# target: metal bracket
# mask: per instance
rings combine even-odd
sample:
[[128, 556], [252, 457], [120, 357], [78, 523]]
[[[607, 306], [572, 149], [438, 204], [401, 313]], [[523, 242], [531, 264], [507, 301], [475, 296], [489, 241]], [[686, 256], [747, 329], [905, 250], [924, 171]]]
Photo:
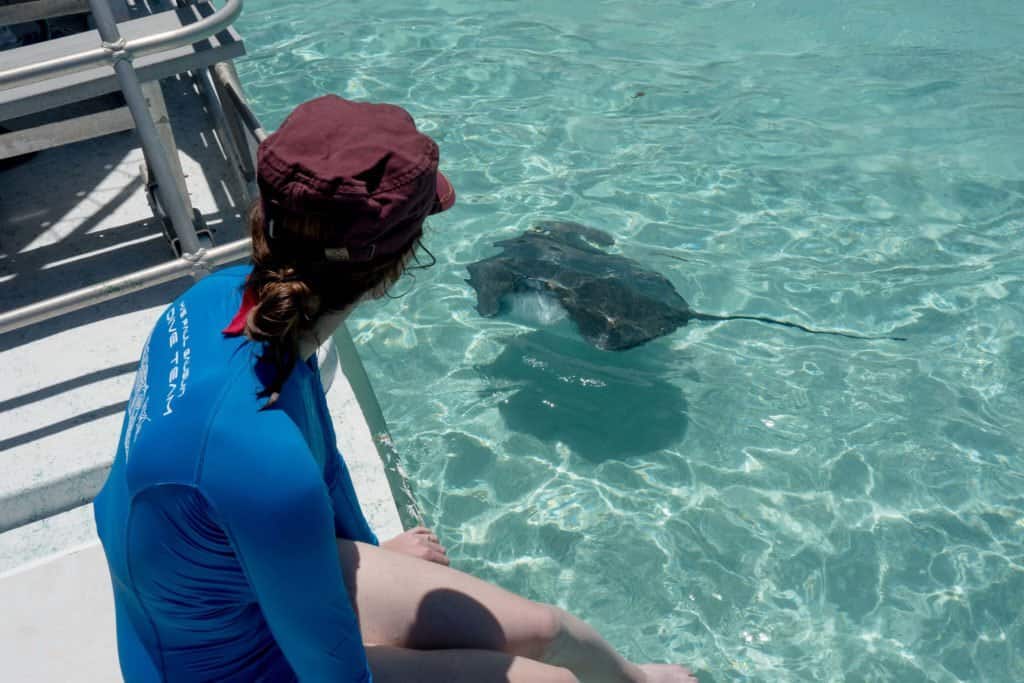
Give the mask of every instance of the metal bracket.
[[[215, 246], [212, 229], [206, 226], [204, 217], [198, 209], [193, 209], [193, 219], [196, 226], [195, 233], [200, 246], [200, 253]], [[190, 254], [183, 253], [179, 238], [175, 234], [170, 219], [165, 216], [160, 216], [164, 235], [170, 245], [175, 257], [195, 260], [198, 265], [199, 261]]]
[[[196, 260], [193, 255], [184, 253], [182, 249], [181, 242], [176, 233], [169, 217], [163, 209], [159, 199], [158, 184], [152, 176], [146, 164], [140, 164], [140, 174], [145, 189], [147, 201], [155, 218], [160, 221], [163, 234], [171, 248], [175, 257]], [[200, 252], [215, 246], [213, 230], [206, 225], [205, 218], [198, 209], [192, 208], [192, 221], [200, 247]]]
[[127, 41], [123, 36], [114, 41], [102, 41], [101, 48], [110, 54], [111, 64], [116, 64], [120, 61], [131, 61], [131, 56], [127, 49]]

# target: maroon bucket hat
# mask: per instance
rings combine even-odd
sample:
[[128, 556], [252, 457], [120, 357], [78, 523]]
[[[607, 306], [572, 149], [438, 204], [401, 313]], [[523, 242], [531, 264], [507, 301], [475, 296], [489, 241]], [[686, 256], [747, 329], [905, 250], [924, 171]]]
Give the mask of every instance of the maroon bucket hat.
[[395, 254], [406, 248], [421, 228], [424, 217], [450, 208], [456, 200], [453, 186], [438, 170], [438, 145], [428, 136], [418, 131], [411, 115], [396, 105], [348, 101], [335, 95], [326, 95], [299, 105], [273, 134], [259, 144], [257, 177], [270, 237], [275, 239], [275, 219], [284, 214], [307, 215], [311, 214], [335, 219], [338, 230], [326, 249], [328, 257], [338, 260], [368, 260], [374, 256]]

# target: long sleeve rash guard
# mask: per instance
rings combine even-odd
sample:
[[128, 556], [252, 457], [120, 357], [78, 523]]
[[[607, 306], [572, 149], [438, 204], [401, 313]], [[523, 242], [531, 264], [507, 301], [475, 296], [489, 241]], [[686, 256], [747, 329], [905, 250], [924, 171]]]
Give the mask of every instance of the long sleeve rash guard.
[[200, 281], [165, 310], [144, 348], [110, 476], [95, 502], [96, 520], [113, 581], [120, 663], [126, 681], [301, 681], [366, 682], [371, 680], [358, 624], [343, 578], [335, 538], [343, 538], [378, 544], [359, 506], [349, 475], [339, 453], [315, 362], [297, 363], [274, 406], [261, 410], [267, 400], [256, 396], [264, 387], [260, 345], [242, 336], [225, 336], [221, 331], [239, 308], [248, 267], [225, 269]]

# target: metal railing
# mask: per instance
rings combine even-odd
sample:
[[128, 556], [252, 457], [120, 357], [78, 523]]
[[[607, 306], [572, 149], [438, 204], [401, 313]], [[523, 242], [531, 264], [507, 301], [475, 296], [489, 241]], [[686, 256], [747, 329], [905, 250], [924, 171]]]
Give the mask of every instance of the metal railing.
[[[221, 265], [243, 259], [249, 254], [251, 243], [247, 237], [227, 244], [209, 249], [200, 248], [175, 260], [125, 275], [0, 314], [0, 334], [11, 331], [79, 310], [83, 308], [187, 276], [199, 279]], [[266, 134], [241, 92], [233, 67], [227, 63], [220, 63], [210, 70], [219, 92], [227, 93], [228, 97], [221, 104], [227, 111], [224, 116], [236, 115], [242, 122], [244, 130], [252, 136], [255, 143], [265, 139]], [[239, 155], [252, 155], [248, 149], [239, 149]]]
[[[211, 15], [189, 25], [174, 30], [130, 40], [117, 39], [106, 41], [96, 48], [0, 72], [0, 90], [7, 89], [79, 71], [124, 59], [131, 59], [180, 47], [203, 40], [229, 27], [243, 10], [243, 0], [226, 0], [224, 6]], [[109, 14], [109, 5], [104, 1], [98, 2], [91, 0], [90, 5], [95, 16], [96, 5], [103, 5]]]
[[199, 278], [209, 273], [218, 266], [245, 258], [249, 254], [250, 242], [247, 238], [210, 249], [200, 249], [197, 254], [184, 257], [131, 273], [0, 314], [0, 334], [8, 332], [155, 286], [187, 276]]
[[89, 0], [89, 6], [102, 44], [96, 48], [17, 67], [0, 72], [0, 90], [28, 84], [106, 64], [112, 67], [135, 124], [148, 166], [156, 183], [156, 191], [161, 207], [169, 220], [184, 254], [196, 255], [201, 248], [191, 212], [178, 187], [178, 181], [168, 157], [173, 151], [165, 148], [150, 114], [133, 61], [137, 57], [176, 48], [203, 40], [228, 27], [241, 12], [243, 0], [227, 0], [222, 8], [194, 23], [171, 30], [127, 40], [122, 37], [108, 0]]

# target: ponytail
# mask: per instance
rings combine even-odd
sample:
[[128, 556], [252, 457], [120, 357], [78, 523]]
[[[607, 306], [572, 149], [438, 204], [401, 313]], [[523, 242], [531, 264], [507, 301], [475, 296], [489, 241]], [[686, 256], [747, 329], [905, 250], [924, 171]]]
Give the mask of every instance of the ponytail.
[[293, 369], [299, 353], [299, 336], [310, 328], [317, 312], [317, 298], [309, 283], [298, 278], [291, 268], [268, 269], [254, 270], [247, 285], [253, 288], [257, 302], [247, 318], [245, 329], [247, 336], [255, 341], [265, 342], [265, 351], [260, 360], [269, 364], [272, 371], [270, 382], [259, 395], [268, 398], [267, 408], [275, 402], [285, 382]]
[[317, 217], [299, 217], [275, 218], [275, 237], [271, 240], [265, 229], [262, 203], [257, 199], [250, 208], [248, 217], [252, 243], [253, 269], [245, 285], [257, 302], [247, 318], [245, 332], [249, 338], [263, 344], [263, 351], [257, 362], [267, 367], [270, 375], [258, 397], [269, 399], [263, 408], [270, 408], [277, 400], [298, 359], [300, 336], [313, 329], [320, 314], [349, 308], [366, 295], [381, 296], [398, 280], [417, 246], [421, 232], [417, 232], [411, 244], [397, 255], [364, 262], [330, 262], [325, 259], [324, 251], [337, 227]]

